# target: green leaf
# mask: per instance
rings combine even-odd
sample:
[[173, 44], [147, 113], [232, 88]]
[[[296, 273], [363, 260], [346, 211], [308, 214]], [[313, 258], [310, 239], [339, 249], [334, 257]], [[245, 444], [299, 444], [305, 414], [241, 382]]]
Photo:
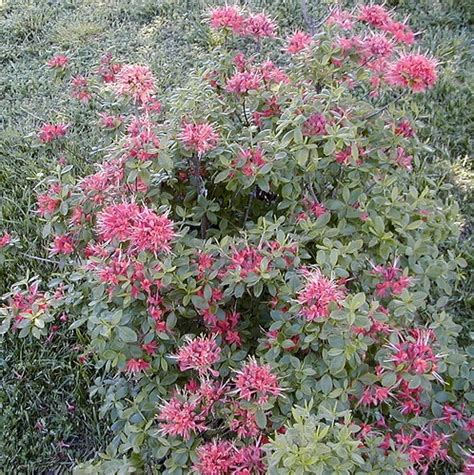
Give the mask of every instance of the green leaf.
[[131, 342], [136, 342], [138, 338], [136, 332], [130, 328], [122, 326], [117, 328], [119, 338], [123, 341], [128, 343]]
[[256, 415], [256, 422], [258, 427], [263, 430], [264, 429], [266, 428], [267, 424], [267, 418], [264, 411], [260, 409], [256, 411], [255, 417]]
[[214, 179], [214, 183], [219, 183], [223, 181], [229, 176], [230, 170], [229, 168], [218, 173]]
[[333, 386], [332, 379], [328, 374], [325, 374], [321, 379], [319, 382], [321, 387], [322, 392], [326, 395], [330, 393], [332, 389]]
[[329, 139], [325, 144], [323, 148], [323, 151], [326, 156], [330, 156], [334, 154], [336, 148], [335, 143], [333, 139]]
[[392, 372], [387, 372], [383, 377], [381, 382], [384, 387], [390, 387], [397, 383], [396, 382], [397, 378], [396, 377], [396, 373]]
[[358, 309], [365, 303], [366, 299], [365, 294], [363, 293], [358, 293], [352, 298], [350, 306], [351, 310], [355, 311], [356, 310]]

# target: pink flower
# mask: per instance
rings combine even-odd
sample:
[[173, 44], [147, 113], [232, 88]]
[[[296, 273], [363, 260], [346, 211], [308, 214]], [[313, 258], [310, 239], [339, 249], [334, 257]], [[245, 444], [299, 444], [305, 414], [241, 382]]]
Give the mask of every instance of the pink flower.
[[186, 400], [187, 394], [179, 394], [160, 406], [157, 418], [160, 424], [160, 432], [165, 435], [178, 436], [189, 439], [193, 433], [201, 432], [207, 429], [204, 416], [198, 409], [198, 405], [196, 401], [192, 400]]
[[44, 143], [49, 143], [57, 139], [65, 136], [67, 132], [69, 126], [65, 124], [55, 124], [47, 123], [42, 126], [38, 134], [40, 141]]
[[146, 103], [155, 92], [154, 79], [153, 75], [148, 66], [134, 65], [124, 65], [117, 74], [115, 80], [114, 88], [118, 95], [127, 96], [132, 98], [137, 102]]
[[363, 51], [366, 56], [371, 58], [376, 57], [384, 58], [389, 57], [392, 53], [394, 48], [392, 42], [383, 34], [373, 34], [364, 38], [362, 46]]
[[286, 73], [279, 68], [271, 61], [265, 61], [261, 66], [260, 70], [262, 79], [267, 83], [288, 84], [290, 80]]
[[136, 374], [146, 370], [150, 368], [150, 363], [142, 359], [129, 359], [126, 364], [125, 369], [127, 373]]
[[206, 337], [202, 336], [187, 340], [187, 344], [180, 348], [175, 356], [178, 362], [180, 371], [186, 371], [190, 369], [195, 369], [202, 375], [203, 375], [209, 372], [215, 376], [219, 373], [211, 368], [212, 365], [219, 361], [221, 351], [220, 347], [216, 344], [214, 337]]
[[433, 87], [437, 80], [436, 61], [420, 54], [405, 54], [392, 65], [387, 75], [388, 82], [394, 85], [411, 89], [414, 92], [423, 92], [427, 89]]
[[392, 353], [386, 362], [392, 362], [396, 368], [402, 365], [403, 369], [411, 374], [431, 374], [440, 381], [442, 381], [441, 377], [436, 371], [438, 362], [443, 355], [434, 353], [433, 345], [436, 339], [435, 333], [431, 330], [421, 328], [412, 330], [409, 335], [400, 335], [400, 343], [389, 343], [387, 346]]
[[408, 138], [412, 138], [415, 134], [410, 122], [406, 119], [404, 119], [397, 124], [395, 130], [395, 134]]
[[11, 237], [9, 233], [5, 232], [4, 232], [2, 236], [0, 238], [0, 249], [1, 249], [7, 246], [11, 243]]
[[151, 356], [155, 354], [157, 349], [157, 345], [156, 341], [152, 340], [151, 342], [147, 343], [143, 343], [141, 346], [142, 350], [146, 353]]
[[234, 160], [233, 165], [241, 169], [243, 174], [247, 176], [254, 176], [258, 172], [259, 168], [263, 166], [266, 162], [264, 158], [264, 152], [258, 148], [253, 149], [248, 149], [242, 150], [239, 154], [238, 158]]
[[216, 29], [229, 28], [233, 33], [237, 34], [241, 32], [244, 22], [244, 18], [239, 10], [236, 6], [226, 6], [222, 7], [213, 9], [210, 13], [210, 24], [211, 28]]
[[324, 115], [319, 113], [312, 113], [306, 120], [303, 125], [303, 134], [306, 136], [317, 136], [324, 135], [327, 133], [326, 129], [327, 121]]
[[65, 55], [56, 55], [49, 59], [47, 63], [48, 67], [52, 69], [61, 69], [66, 67], [69, 62], [69, 58]]
[[249, 446], [238, 448], [233, 456], [232, 463], [233, 475], [263, 475], [267, 473], [265, 462], [265, 452], [257, 444], [249, 445]]
[[168, 218], [167, 214], [159, 215], [145, 206], [135, 218], [130, 236], [132, 248], [135, 252], [139, 252], [147, 250], [156, 253], [164, 252], [169, 253], [171, 249], [170, 243], [176, 236], [173, 227], [174, 223]]
[[258, 73], [254, 72], [249, 72], [238, 72], [227, 81], [226, 88], [227, 91], [237, 94], [245, 94], [252, 90], [258, 90], [261, 86], [261, 82], [262, 78]]
[[276, 36], [275, 35], [276, 26], [275, 22], [268, 17], [263, 13], [252, 15], [245, 19], [243, 29], [243, 33], [248, 36], [251, 36], [255, 39], [260, 39], [264, 37], [268, 37], [272, 38]]
[[109, 114], [104, 112], [105, 113], [99, 113], [100, 119], [100, 125], [105, 128], [108, 129], [115, 129], [119, 127], [123, 122], [123, 118], [122, 116], [114, 115]]
[[152, 160], [157, 157], [159, 152], [160, 142], [155, 132], [148, 127], [144, 127], [136, 134], [134, 134], [125, 141], [124, 146], [127, 151], [130, 158], [136, 158], [142, 161]]
[[53, 245], [51, 251], [51, 255], [59, 254], [68, 255], [74, 253], [74, 244], [73, 240], [70, 236], [64, 235], [59, 235], [54, 238]]
[[162, 105], [160, 101], [155, 97], [150, 97], [147, 102], [143, 104], [143, 108], [145, 112], [158, 114], [160, 113], [162, 109]]
[[229, 270], [238, 270], [241, 277], [243, 278], [247, 277], [251, 273], [260, 273], [260, 266], [263, 259], [262, 254], [258, 250], [254, 248], [247, 247], [241, 250], [234, 250], [231, 259], [232, 263], [229, 267]]
[[389, 22], [390, 18], [388, 11], [384, 7], [380, 5], [364, 5], [360, 7], [359, 16], [359, 20], [366, 22], [373, 26], [381, 28], [385, 26]]
[[401, 274], [401, 269], [397, 267], [397, 259], [392, 265], [385, 266], [383, 265], [374, 266], [372, 272], [377, 275], [383, 278], [383, 282], [376, 284], [376, 295], [380, 297], [386, 297], [392, 295], [399, 295], [412, 284], [412, 279], [409, 277]]
[[239, 438], [254, 437], [258, 436], [261, 431], [257, 424], [256, 419], [256, 415], [254, 411], [243, 408], [239, 406], [234, 409], [233, 418], [230, 422], [230, 429], [234, 432], [236, 432]]
[[86, 103], [92, 98], [92, 94], [90, 92], [88, 88], [88, 82], [86, 78], [82, 75], [78, 75], [72, 79], [71, 83], [72, 89], [72, 94], [71, 92], [72, 97], [82, 102]]
[[117, 63], [113, 63], [113, 58], [111, 53], [106, 53], [101, 57], [100, 64], [98, 71], [102, 78], [105, 83], [111, 83], [115, 81], [117, 73], [119, 72], [123, 65]]
[[336, 153], [335, 157], [336, 161], [337, 162], [341, 164], [346, 164], [351, 156], [352, 152], [351, 151], [351, 147], [347, 147], [341, 151]]
[[240, 52], [235, 55], [233, 59], [233, 63], [236, 67], [239, 72], [241, 72], [245, 70], [247, 66], [247, 62], [248, 62], [243, 52]]
[[211, 442], [208, 442], [200, 446], [197, 450], [197, 455], [198, 459], [193, 469], [200, 475], [229, 475], [235, 450], [232, 444], [228, 441], [220, 441], [215, 439]]
[[49, 189], [46, 193], [38, 195], [37, 200], [38, 214], [43, 217], [53, 214], [59, 208], [61, 201], [59, 194], [62, 192], [62, 188], [59, 182], [51, 185]]
[[233, 380], [235, 387], [235, 391], [241, 399], [248, 401], [253, 400], [258, 404], [266, 403], [269, 396], [279, 396], [282, 391], [279, 385], [277, 377], [272, 373], [270, 365], [265, 364], [259, 365], [255, 359], [250, 359], [243, 367], [240, 371], [237, 371], [237, 375]]
[[217, 147], [219, 136], [210, 123], [185, 123], [180, 135], [180, 140], [184, 143], [185, 147], [201, 155]]
[[411, 28], [404, 23], [400, 22], [390, 21], [385, 25], [384, 30], [392, 34], [392, 35], [397, 42], [409, 46], [415, 43], [415, 35]]
[[301, 31], [297, 31], [291, 35], [287, 38], [287, 42], [286, 51], [291, 54], [296, 54], [308, 48], [312, 43], [312, 36], [309, 34]]
[[412, 171], [412, 166], [413, 156], [409, 156], [402, 147], [397, 147], [396, 163], [401, 167], [407, 169], [408, 171]]
[[349, 12], [338, 8], [333, 11], [326, 22], [327, 25], [336, 25], [344, 30], [349, 30], [353, 28], [354, 22], [354, 16]]
[[132, 229], [140, 212], [140, 208], [134, 203], [124, 203], [118, 204], [114, 204], [107, 207], [97, 214], [97, 231], [102, 240], [107, 242], [116, 241], [121, 242], [129, 240], [132, 234]]
[[338, 304], [345, 298], [345, 292], [335, 281], [324, 276], [319, 269], [309, 270], [304, 269], [303, 273], [306, 283], [303, 289], [298, 292], [297, 300], [301, 306], [300, 315], [310, 321], [321, 318], [325, 318], [329, 316], [329, 304], [334, 303]]

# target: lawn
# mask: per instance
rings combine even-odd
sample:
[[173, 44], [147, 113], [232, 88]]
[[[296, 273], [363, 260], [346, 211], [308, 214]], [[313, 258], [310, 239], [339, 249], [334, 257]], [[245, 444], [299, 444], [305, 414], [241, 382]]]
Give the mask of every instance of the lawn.
[[[41, 181], [54, 167], [56, 158], [43, 152], [36, 144], [35, 133], [43, 122], [61, 120], [63, 110], [71, 99], [59, 82], [52, 82], [45, 62], [55, 54], [64, 53], [71, 57], [76, 74], [85, 73], [98, 66], [101, 55], [110, 52], [122, 61], [149, 64], [159, 81], [158, 86], [163, 102], [188, 80], [190, 71], [213, 53], [213, 40], [202, 20], [210, 2], [201, 0], [119, 0], [45, 1], [6, 0], [0, 8], [2, 74], [0, 78], [1, 121], [0, 136], [0, 233], [3, 228], [19, 239], [18, 250], [0, 263], [0, 295], [8, 291], [13, 283], [28, 275], [51, 276], [58, 270], [48, 256], [40, 222], [35, 214], [36, 193], [41, 187]], [[0, 346], [0, 465], [6, 473], [55, 473], [69, 470], [78, 461], [87, 460], [105, 448], [110, 438], [106, 419], [100, 417], [98, 399], [90, 401], [86, 389], [97, 375], [92, 363], [80, 364], [77, 359], [88, 340], [79, 332], [75, 337], [58, 335], [46, 344], [5, 337]], [[422, 137], [431, 148], [423, 168], [441, 195], [454, 197], [461, 205], [461, 239], [445, 245], [463, 253], [471, 268], [474, 262], [472, 232], [474, 225], [472, 198], [474, 183], [474, 171], [472, 167], [473, 107], [472, 29], [473, 7], [469, 1], [447, 0], [401, 0], [387, 2], [401, 14], [410, 15], [411, 26], [420, 33], [420, 45], [439, 59], [440, 79], [437, 87], [417, 100], [418, 126]], [[91, 123], [97, 119], [93, 112], [86, 109], [73, 118], [82, 124], [82, 130], [75, 130], [75, 148], [64, 152], [75, 173], [81, 175], [92, 169], [96, 154], [90, 145]], [[247, 3], [274, 16], [285, 31], [306, 27], [299, 0], [254, 0]], [[463, 341], [468, 343], [472, 333], [473, 289], [472, 276], [467, 269], [451, 302], [451, 311], [464, 328]], [[309, 14], [316, 19], [322, 17], [330, 2], [309, 2]]]

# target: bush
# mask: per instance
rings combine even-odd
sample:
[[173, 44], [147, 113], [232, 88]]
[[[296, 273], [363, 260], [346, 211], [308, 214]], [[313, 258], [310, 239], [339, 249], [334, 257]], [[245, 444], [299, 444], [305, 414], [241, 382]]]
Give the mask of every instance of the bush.
[[[429, 149], [418, 140], [410, 116], [410, 95], [433, 87], [437, 77], [435, 60], [410, 50], [414, 37], [409, 27], [392, 19], [383, 7], [361, 6], [356, 15], [336, 10], [316, 36], [296, 31], [283, 45], [288, 55], [278, 67], [275, 62], [281, 48], [276, 24], [264, 14], [243, 13], [231, 6], [213, 10], [210, 19], [216, 55], [164, 107], [158, 102], [154, 77], [148, 66], [116, 63], [109, 55], [103, 58], [96, 74], [72, 79], [72, 95], [89, 110], [98, 111], [105, 142], [97, 149], [105, 158], [97, 172], [78, 181], [60, 160], [46, 190], [38, 198], [38, 211], [45, 221], [43, 236], [51, 238], [51, 256], [63, 271], [42, 291], [36, 282], [14, 288], [3, 311], [2, 332], [18, 332], [19, 337], [45, 337], [63, 312], [73, 319], [72, 330], [85, 325], [91, 340], [89, 351], [104, 375], [89, 389], [103, 398], [102, 413], [109, 416], [115, 436], [99, 463], [80, 466], [77, 473], [110, 473], [145, 466], [156, 473], [258, 473], [290, 467], [296, 474], [337, 467], [340, 473], [418, 473], [446, 464], [460, 465], [472, 426], [467, 404], [471, 399], [468, 358], [456, 343], [459, 328], [444, 310], [464, 260], [442, 246], [457, 235], [457, 204], [438, 198], [428, 177], [417, 170]], [[74, 123], [48, 123], [38, 133], [38, 144], [57, 154], [77, 132]], [[317, 427], [314, 443], [321, 456], [310, 460], [289, 453], [285, 443], [305, 446], [307, 434]], [[64, 58], [55, 57], [49, 65], [61, 75], [68, 72]]]

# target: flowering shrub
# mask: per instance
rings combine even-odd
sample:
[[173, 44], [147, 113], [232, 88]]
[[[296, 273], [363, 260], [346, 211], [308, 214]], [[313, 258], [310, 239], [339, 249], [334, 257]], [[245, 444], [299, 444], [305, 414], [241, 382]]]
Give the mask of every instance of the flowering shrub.
[[[45, 221], [45, 236], [51, 236], [51, 251], [61, 270], [48, 292], [29, 282], [12, 292], [3, 311], [2, 330], [40, 338], [65, 311], [73, 320], [71, 330], [85, 325], [91, 340], [89, 352], [103, 372], [90, 391], [103, 397], [102, 413], [109, 416], [116, 435], [99, 465], [84, 465], [78, 473], [117, 472], [121, 456], [165, 474], [191, 473], [212, 474], [302, 473], [337, 466], [339, 471], [365, 473], [424, 473], [442, 464], [460, 465], [474, 425], [467, 402], [472, 401], [467, 356], [456, 346], [457, 327], [443, 309], [453, 291], [457, 270], [466, 262], [441, 248], [444, 241], [456, 233], [456, 204], [440, 202], [420, 167], [425, 147], [416, 138], [416, 126], [409, 118], [409, 95], [434, 87], [437, 62], [410, 49], [415, 37], [407, 25], [394, 20], [382, 6], [360, 6], [354, 13], [335, 9], [315, 37], [300, 31], [281, 41], [275, 22], [263, 13], [254, 14], [230, 5], [212, 10], [209, 21], [216, 41], [215, 58], [163, 107], [156, 95], [155, 80], [148, 66], [118, 63], [106, 55], [94, 75], [71, 77], [71, 94], [81, 107], [97, 107], [97, 124], [114, 137], [95, 173], [76, 182], [62, 164], [38, 200], [38, 213]], [[67, 141], [72, 124], [42, 124], [37, 142], [54, 151], [57, 141]], [[52, 58], [49, 67], [63, 69], [69, 62]]]

